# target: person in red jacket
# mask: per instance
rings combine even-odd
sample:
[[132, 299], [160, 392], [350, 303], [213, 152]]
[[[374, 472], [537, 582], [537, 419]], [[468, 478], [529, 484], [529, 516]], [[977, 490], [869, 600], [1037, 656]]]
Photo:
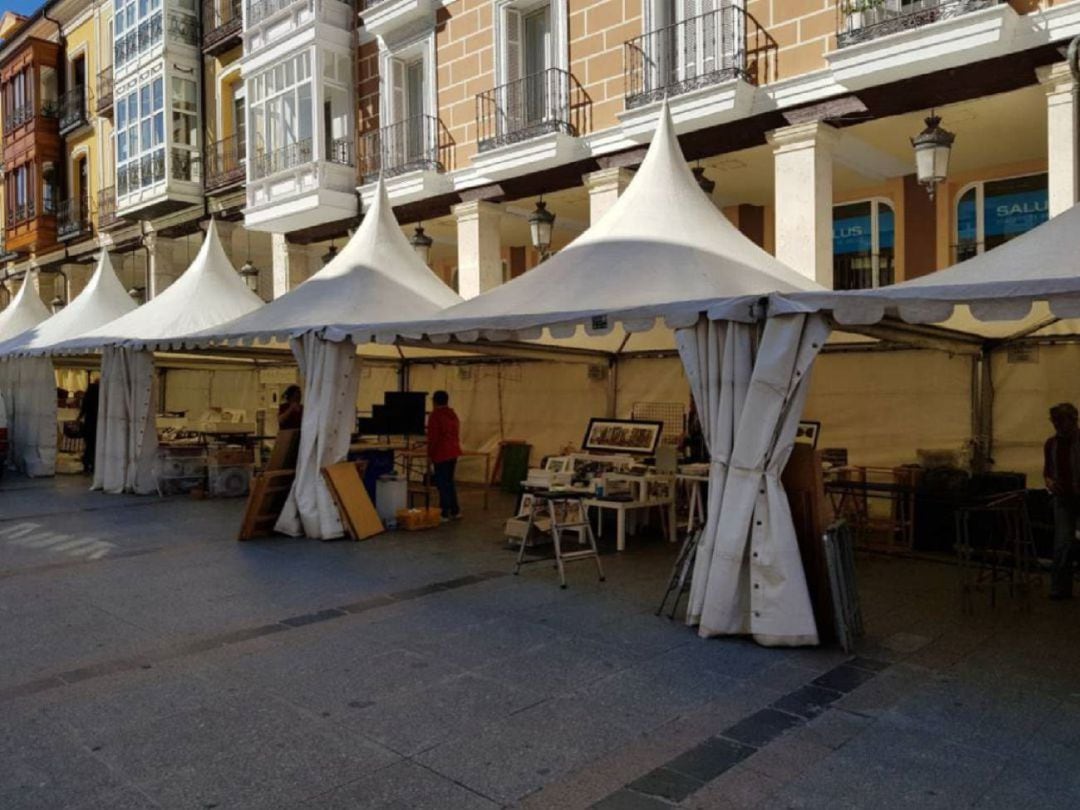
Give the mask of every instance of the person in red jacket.
[[449, 397], [447, 391], [435, 391], [432, 398], [434, 407], [428, 419], [427, 430], [427, 441], [428, 455], [434, 469], [434, 482], [439, 494], [443, 521], [460, 519], [461, 515], [454, 478], [457, 460], [462, 454], [460, 443], [460, 421], [454, 410], [449, 407]]

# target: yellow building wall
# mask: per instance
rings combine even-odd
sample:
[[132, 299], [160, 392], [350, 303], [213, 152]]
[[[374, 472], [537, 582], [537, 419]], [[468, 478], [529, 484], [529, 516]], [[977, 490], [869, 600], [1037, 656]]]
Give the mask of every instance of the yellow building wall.
[[67, 188], [66, 198], [75, 199], [79, 193], [77, 186], [78, 176], [75, 170], [78, 161], [84, 157], [87, 163], [88, 197], [91, 211], [91, 219], [95, 221], [98, 191], [107, 184], [97, 143], [100, 136], [97, 114], [97, 77], [103, 63], [99, 51], [99, 15], [90, 15], [86, 20], [75, 27], [65, 31], [66, 43], [65, 63], [66, 77], [66, 87], [71, 88], [71, 67], [73, 60], [80, 56], [84, 58], [87, 93], [87, 117], [92, 125], [65, 137], [65, 143]]

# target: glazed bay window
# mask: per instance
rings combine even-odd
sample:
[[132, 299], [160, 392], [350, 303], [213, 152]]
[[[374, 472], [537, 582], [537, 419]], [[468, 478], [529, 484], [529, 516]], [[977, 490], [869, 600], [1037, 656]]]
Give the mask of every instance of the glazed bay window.
[[198, 149], [198, 102], [197, 97], [198, 87], [194, 80], [173, 76], [171, 80], [171, 108], [172, 130], [171, 167], [170, 175], [174, 179], [190, 182], [199, 182], [201, 178], [201, 171]]
[[114, 16], [114, 65], [119, 68], [163, 42], [164, 24], [163, 0], [116, 0]]
[[164, 78], [159, 76], [115, 100], [115, 131], [117, 178], [117, 194], [121, 198], [165, 180]]
[[833, 251], [834, 288], [838, 290], [866, 289], [893, 284], [894, 277], [895, 214], [890, 204], [882, 200], [867, 200], [833, 207], [834, 246]]
[[955, 261], [963, 261], [1005, 243], [1047, 221], [1049, 214], [1047, 174], [1042, 173], [999, 180], [976, 182], [961, 190], [956, 203]]
[[311, 162], [314, 154], [313, 134], [314, 100], [310, 65], [312, 56], [307, 51], [275, 65], [251, 80], [248, 86], [248, 95], [250, 99], [250, 123], [249, 132], [253, 142], [253, 154], [252, 177], [260, 178]]

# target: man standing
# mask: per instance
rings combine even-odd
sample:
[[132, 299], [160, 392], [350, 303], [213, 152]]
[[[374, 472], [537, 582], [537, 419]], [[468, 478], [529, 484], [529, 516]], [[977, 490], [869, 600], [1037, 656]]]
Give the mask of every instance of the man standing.
[[457, 495], [455, 480], [456, 460], [461, 456], [460, 437], [460, 424], [458, 416], [449, 406], [449, 397], [446, 391], [435, 391], [432, 398], [434, 407], [428, 419], [427, 432], [428, 455], [434, 469], [434, 482], [439, 494], [443, 521], [460, 519], [461, 515]]
[[81, 426], [84, 445], [83, 455], [82, 459], [85, 473], [92, 474], [95, 468], [99, 406], [100, 402], [100, 385], [98, 380], [90, 382], [81, 402], [78, 420]]
[[1067, 599], [1072, 597], [1073, 565], [1078, 519], [1080, 515], [1080, 426], [1077, 407], [1069, 403], [1061, 403], [1050, 409], [1050, 418], [1056, 433], [1046, 441], [1044, 448], [1044, 476], [1047, 489], [1053, 497], [1054, 525], [1054, 551], [1050, 595], [1050, 599]]

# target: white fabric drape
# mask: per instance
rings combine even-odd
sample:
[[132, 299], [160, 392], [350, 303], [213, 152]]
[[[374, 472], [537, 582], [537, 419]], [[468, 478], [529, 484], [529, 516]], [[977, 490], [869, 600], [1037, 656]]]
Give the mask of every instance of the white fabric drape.
[[13, 410], [15, 429], [11, 434], [12, 454], [15, 468], [30, 477], [45, 477], [55, 474], [57, 446], [57, 410], [56, 383], [52, 360], [44, 357], [23, 357], [10, 359], [6, 363], [15, 382], [12, 393], [14, 402]]
[[103, 351], [93, 488], [116, 494], [124, 492], [147, 494], [157, 491], [154, 470], [157, 451], [156, 415], [157, 401], [153, 355], [149, 352], [108, 346]]
[[346, 459], [355, 422], [358, 378], [356, 372], [356, 346], [350, 341], [331, 343], [309, 333], [290, 342], [304, 382], [304, 405], [295, 481], [275, 528], [280, 532], [293, 536], [305, 535], [314, 539], [330, 539], [343, 536], [344, 530], [337, 508], [321, 474], [321, 468]]
[[[808, 389], [809, 369], [831, 330], [823, 316], [794, 315], [768, 319], [745, 387], [747, 360], [753, 352], [752, 328], [733, 324], [700, 324], [679, 334], [680, 348], [714, 459], [710, 476], [709, 513], [694, 572], [688, 622], [699, 625], [699, 635], [750, 634], [760, 643], [768, 645], [817, 644], [818, 636], [789, 506], [780, 479], [791, 452]], [[734, 364], [728, 373], [722, 367]]]
[[0, 427], [6, 428], [9, 445], [7, 459], [0, 459], [0, 464], [15, 467], [14, 455], [10, 449], [11, 431], [14, 415], [14, 372], [13, 367], [9, 360], [0, 359]]

